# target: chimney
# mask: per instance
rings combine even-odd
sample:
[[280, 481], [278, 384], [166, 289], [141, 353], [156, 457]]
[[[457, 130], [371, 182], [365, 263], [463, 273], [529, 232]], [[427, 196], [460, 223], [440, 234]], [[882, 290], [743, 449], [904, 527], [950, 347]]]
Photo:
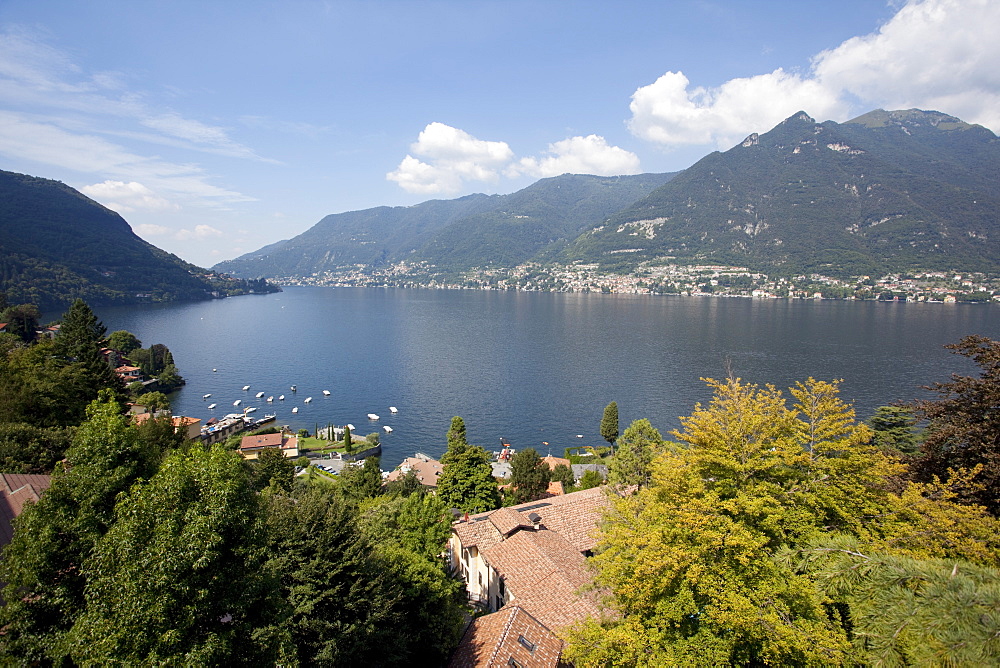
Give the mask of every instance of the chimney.
[[532, 522], [534, 530], [539, 530], [540, 528], [541, 518], [539, 514], [532, 512], [527, 518]]

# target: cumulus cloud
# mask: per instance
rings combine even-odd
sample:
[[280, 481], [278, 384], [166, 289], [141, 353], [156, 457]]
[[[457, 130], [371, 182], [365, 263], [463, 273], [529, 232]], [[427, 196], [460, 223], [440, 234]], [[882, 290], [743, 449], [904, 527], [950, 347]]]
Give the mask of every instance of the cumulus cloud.
[[498, 180], [501, 170], [515, 157], [506, 142], [481, 140], [464, 131], [439, 122], [431, 122], [418, 136], [418, 140], [410, 146], [412, 154], [405, 157], [395, 171], [388, 173], [386, 179], [396, 182], [404, 189], [412, 193], [454, 193], [460, 191], [464, 183], [469, 181], [494, 182]]
[[157, 195], [151, 190], [142, 184], [134, 181], [128, 183], [121, 181], [108, 180], [101, 183], [91, 185], [80, 188], [81, 192], [119, 213], [132, 212], [138, 210], [159, 211], [179, 208], [176, 204], [172, 204], [166, 199]]
[[894, 17], [872, 34], [851, 38], [835, 48], [815, 55], [808, 73], [801, 75], [781, 69], [751, 77], [732, 79], [715, 88], [693, 86], [682, 72], [667, 72], [651, 84], [638, 88], [632, 96], [628, 128], [638, 137], [666, 147], [710, 143], [725, 149], [752, 131], [764, 131], [800, 109], [819, 119], [843, 120], [876, 107], [891, 109], [916, 107], [946, 112], [1000, 131], [1000, 43], [995, 34], [1000, 21], [1000, 4], [989, 0], [910, 0]]
[[573, 137], [548, 145], [548, 156], [541, 158], [525, 157], [507, 171], [513, 176], [524, 174], [537, 177], [547, 177], [556, 176], [566, 173], [604, 175], [604, 176], [640, 173], [640, 162], [638, 156], [631, 152], [616, 146], [609, 146], [604, 137], [595, 135]]

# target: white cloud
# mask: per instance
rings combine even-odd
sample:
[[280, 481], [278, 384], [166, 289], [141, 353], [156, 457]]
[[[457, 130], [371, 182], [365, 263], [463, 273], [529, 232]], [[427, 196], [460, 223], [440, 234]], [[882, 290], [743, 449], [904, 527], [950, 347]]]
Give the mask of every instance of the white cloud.
[[91, 185], [80, 188], [81, 192], [119, 213], [125, 213], [138, 210], [159, 211], [180, 208], [159, 196], [142, 184], [134, 181], [128, 183], [121, 181], [108, 180], [101, 183]]
[[173, 237], [177, 240], [183, 241], [190, 240], [204, 240], [212, 238], [223, 237], [223, 232], [209, 225], [202, 224], [196, 226], [194, 230], [182, 229], [177, 232]]
[[501, 171], [515, 156], [505, 142], [480, 140], [461, 130], [435, 121], [427, 125], [411, 148], [411, 152], [427, 161], [426, 162], [407, 154], [396, 170], [385, 175], [387, 179], [398, 183], [403, 189], [413, 193], [454, 193], [459, 191], [467, 181], [494, 182], [498, 180]]
[[138, 224], [132, 226], [134, 232], [141, 237], [154, 236], [163, 236], [169, 233], [170, 229], [164, 226], [155, 224]]
[[511, 176], [523, 174], [538, 177], [550, 177], [568, 173], [601, 175], [605, 176], [627, 174], [635, 174], [640, 172], [640, 162], [638, 156], [631, 152], [616, 146], [609, 146], [605, 138], [597, 135], [571, 137], [549, 145], [547, 158], [523, 158], [508, 170]]
[[806, 76], [779, 70], [751, 77], [732, 79], [715, 88], [692, 87], [682, 72], [667, 72], [653, 83], [636, 90], [631, 100], [629, 128], [636, 136], [666, 147], [710, 143], [725, 149], [752, 131], [765, 131], [800, 109], [819, 119], [843, 120], [878, 107], [892, 109], [915, 107], [938, 110], [1000, 131], [1000, 40], [996, 39], [996, 28], [1000, 23], [1000, 4], [990, 0], [911, 0], [877, 32], [847, 40], [836, 48], [816, 55]]

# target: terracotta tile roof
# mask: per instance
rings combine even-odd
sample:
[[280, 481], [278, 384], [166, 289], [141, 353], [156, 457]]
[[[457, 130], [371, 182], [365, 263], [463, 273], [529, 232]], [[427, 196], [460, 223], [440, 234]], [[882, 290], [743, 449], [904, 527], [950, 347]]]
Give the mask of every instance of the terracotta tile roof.
[[17, 474], [0, 474], [1, 481], [0, 486], [0, 546], [8, 544], [12, 538], [13, 528], [12, 523], [14, 518], [20, 515], [27, 503], [38, 501], [44, 491], [48, 489], [51, 483], [51, 476], [47, 475]]
[[565, 492], [561, 481], [550, 481], [548, 485], [547, 489], [545, 493], [548, 496], [559, 496], [564, 494]]
[[437, 460], [418, 453], [415, 457], [406, 458], [397, 468], [387, 476], [387, 481], [394, 481], [402, 477], [410, 470], [414, 471], [418, 479], [423, 485], [436, 488], [438, 478], [443, 469], [442, 464]]
[[571, 466], [570, 460], [568, 459], [556, 457], [549, 455], [545, 456], [540, 459], [547, 464], [551, 470], [554, 470], [556, 466], [561, 464], [567, 467]]
[[503, 507], [489, 514], [488, 519], [499, 532], [502, 536], [507, 536], [515, 530], [522, 527], [531, 528], [532, 524], [528, 518], [520, 513], [509, 507]]
[[476, 619], [468, 628], [449, 663], [449, 668], [508, 668], [516, 663], [527, 668], [554, 668], [559, 665], [563, 642], [521, 606], [510, 605], [497, 612]]
[[544, 529], [538, 531], [529, 530], [517, 532], [509, 538], [485, 550], [484, 558], [503, 578], [513, 597], [512, 603], [522, 606], [550, 629], [557, 630], [588, 617], [599, 617], [600, 610], [594, 593], [578, 591], [591, 582], [591, 575], [584, 556], [568, 541], [556, 532]]

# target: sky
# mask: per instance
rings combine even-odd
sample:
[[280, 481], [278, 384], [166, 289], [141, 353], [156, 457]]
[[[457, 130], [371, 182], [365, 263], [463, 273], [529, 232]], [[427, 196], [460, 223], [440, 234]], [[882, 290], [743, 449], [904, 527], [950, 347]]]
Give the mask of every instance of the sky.
[[1000, 2], [985, 0], [696, 1], [478, 0], [289, 1], [1, 0], [0, 5], [0, 169], [63, 181], [123, 216], [140, 237], [188, 261], [206, 267], [301, 233], [329, 214], [380, 206], [402, 206], [474, 193], [510, 193], [543, 178], [569, 172], [606, 175], [680, 171], [714, 150], [727, 150], [753, 132], [763, 132], [801, 109], [820, 121], [844, 121], [876, 108], [937, 110], [1000, 131]]

